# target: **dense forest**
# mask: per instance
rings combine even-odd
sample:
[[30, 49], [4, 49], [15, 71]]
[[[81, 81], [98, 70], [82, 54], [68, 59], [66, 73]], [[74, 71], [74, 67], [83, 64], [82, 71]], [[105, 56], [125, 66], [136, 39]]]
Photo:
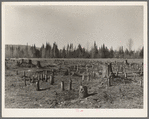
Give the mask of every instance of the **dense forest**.
[[91, 49], [92, 50], [88, 50], [84, 48], [79, 44], [78, 46], [74, 48], [73, 45], [74, 44], [68, 44], [67, 47], [63, 47], [63, 49], [59, 49], [57, 44], [55, 43], [53, 43], [53, 45], [48, 44], [50, 43], [46, 43], [46, 45], [43, 44], [40, 48], [35, 46], [35, 44], [32, 46], [24, 45], [26, 46], [16, 45], [6, 45], [5, 48], [5, 57], [8, 58], [143, 58], [143, 51], [144, 47], [143, 46], [140, 50], [134, 51], [130, 49], [127, 49], [123, 50], [123, 46], [119, 47], [119, 50], [113, 50], [113, 48], [107, 48], [104, 44], [99, 47], [95, 44], [97, 43], [95, 41], [94, 44]]

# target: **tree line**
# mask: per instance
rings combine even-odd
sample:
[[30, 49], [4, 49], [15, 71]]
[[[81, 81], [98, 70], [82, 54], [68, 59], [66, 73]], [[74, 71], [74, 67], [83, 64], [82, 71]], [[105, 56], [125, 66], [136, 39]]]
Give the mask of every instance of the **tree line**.
[[73, 44], [67, 44], [67, 47], [64, 46], [62, 49], [59, 49], [57, 44], [55, 43], [52, 44], [54, 45], [50, 45], [50, 43], [46, 43], [46, 45], [43, 44], [40, 48], [36, 47], [36, 45], [30, 46], [27, 45], [22, 48], [22, 47], [18, 45], [19, 46], [15, 47], [12, 45], [5, 47], [5, 57], [8, 58], [143, 58], [143, 51], [144, 47], [143, 46], [140, 50], [134, 51], [136, 50], [127, 49], [127, 47], [124, 51], [123, 46], [119, 47], [119, 50], [113, 50], [112, 46], [109, 50], [109, 48], [104, 45], [106, 44], [104, 44], [99, 47], [95, 44], [97, 43], [95, 41], [94, 44], [90, 50], [88, 50], [82, 47], [80, 43], [77, 47], [78, 48], [74, 47], [73, 48]]

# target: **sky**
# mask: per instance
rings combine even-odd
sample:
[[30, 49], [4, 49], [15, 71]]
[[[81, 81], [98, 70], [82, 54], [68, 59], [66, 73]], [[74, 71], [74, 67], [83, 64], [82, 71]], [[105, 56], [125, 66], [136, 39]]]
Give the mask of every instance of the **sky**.
[[133, 40], [133, 44], [132, 49], [135, 50], [143, 46], [143, 6], [98, 6], [100, 5], [94, 6], [90, 6], [92, 5], [87, 6], [67, 5], [64, 6], [60, 5], [33, 5], [35, 6], [29, 5], [5, 5], [5, 44], [14, 44], [27, 45], [25, 44], [31, 45], [35, 44], [36, 46], [40, 47], [48, 42], [52, 45], [55, 41], [60, 49], [70, 43], [73, 43], [73, 46], [78, 46], [79, 43], [81, 46], [88, 49], [92, 47], [95, 41], [98, 47], [104, 44], [109, 48], [113, 47], [113, 49], [117, 49], [121, 46], [128, 49], [128, 40], [131, 39]]

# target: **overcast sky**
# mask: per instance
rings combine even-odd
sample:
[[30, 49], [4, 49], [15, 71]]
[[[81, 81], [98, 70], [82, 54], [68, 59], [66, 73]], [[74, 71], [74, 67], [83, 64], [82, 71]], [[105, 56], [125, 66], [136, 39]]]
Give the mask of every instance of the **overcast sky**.
[[85, 48], [93, 46], [94, 41], [96, 41], [97, 45], [100, 46], [104, 43], [108, 48], [113, 47], [113, 49], [117, 49], [118, 47], [123, 45], [125, 49], [127, 46], [128, 39], [132, 38], [133, 42], [133, 49], [137, 49], [143, 46], [143, 6], [71, 6], [57, 6], [59, 5], [36, 6], [10, 5], [6, 5], [5, 8], [5, 44], [19, 44], [26, 45], [27, 43], [30, 45], [37, 44], [35, 45], [39, 47], [47, 42], [51, 43], [56, 42], [59, 48], [63, 48], [63, 46], [67, 46], [68, 43], [73, 43], [74, 46], [76, 46], [80, 43]]

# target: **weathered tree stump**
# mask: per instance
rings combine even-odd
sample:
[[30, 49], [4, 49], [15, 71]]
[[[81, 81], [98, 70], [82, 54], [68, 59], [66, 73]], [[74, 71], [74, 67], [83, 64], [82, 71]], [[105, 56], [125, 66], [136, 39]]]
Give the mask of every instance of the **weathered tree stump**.
[[85, 77], [83, 73], [82, 77], [82, 81], [84, 81]]
[[52, 76], [50, 76], [50, 85], [53, 85], [54, 81], [54, 77]]
[[61, 91], [64, 91], [64, 81], [61, 81]]
[[24, 63], [24, 59], [22, 59], [22, 63]]
[[40, 75], [37, 76], [38, 81], [40, 81]]
[[65, 73], [65, 75], [69, 75], [70, 74], [70, 70], [68, 68]]
[[36, 91], [39, 91], [40, 90], [39, 83], [39, 79], [36, 83]]
[[45, 78], [45, 82], [47, 82], [47, 75], [45, 75], [44, 78]]
[[127, 79], [127, 73], [125, 73], [125, 79]]
[[140, 87], [143, 87], [143, 79], [141, 79], [140, 82]]
[[143, 67], [141, 67], [141, 70], [140, 75], [143, 76]]
[[72, 80], [70, 78], [69, 83], [69, 90], [72, 90]]
[[108, 75], [109, 77], [110, 73], [114, 72], [112, 70], [112, 63], [109, 63], [108, 66]]
[[126, 60], [125, 59], [124, 64], [128, 65], [128, 61]]
[[28, 62], [28, 64], [32, 64], [32, 60], [29, 59]]
[[87, 81], [90, 81], [90, 73], [88, 73], [87, 76]]
[[86, 86], [82, 86], [81, 84], [79, 91], [79, 98], [86, 98], [88, 95], [87, 87]]
[[111, 85], [111, 79], [110, 75], [107, 79], [107, 87], [110, 87]]
[[39, 68], [41, 67], [40, 61], [37, 61], [37, 66], [36, 64], [37, 68]]
[[26, 86], [26, 79], [27, 78], [23, 77], [24, 81], [24, 85]]
[[44, 75], [40, 74], [40, 80], [43, 80], [43, 76]]
[[107, 66], [106, 64], [101, 67], [103, 67], [102, 76], [103, 78], [107, 77], [108, 78], [109, 77], [112, 72], [113, 74], [112, 68], [112, 64], [110, 62]]

